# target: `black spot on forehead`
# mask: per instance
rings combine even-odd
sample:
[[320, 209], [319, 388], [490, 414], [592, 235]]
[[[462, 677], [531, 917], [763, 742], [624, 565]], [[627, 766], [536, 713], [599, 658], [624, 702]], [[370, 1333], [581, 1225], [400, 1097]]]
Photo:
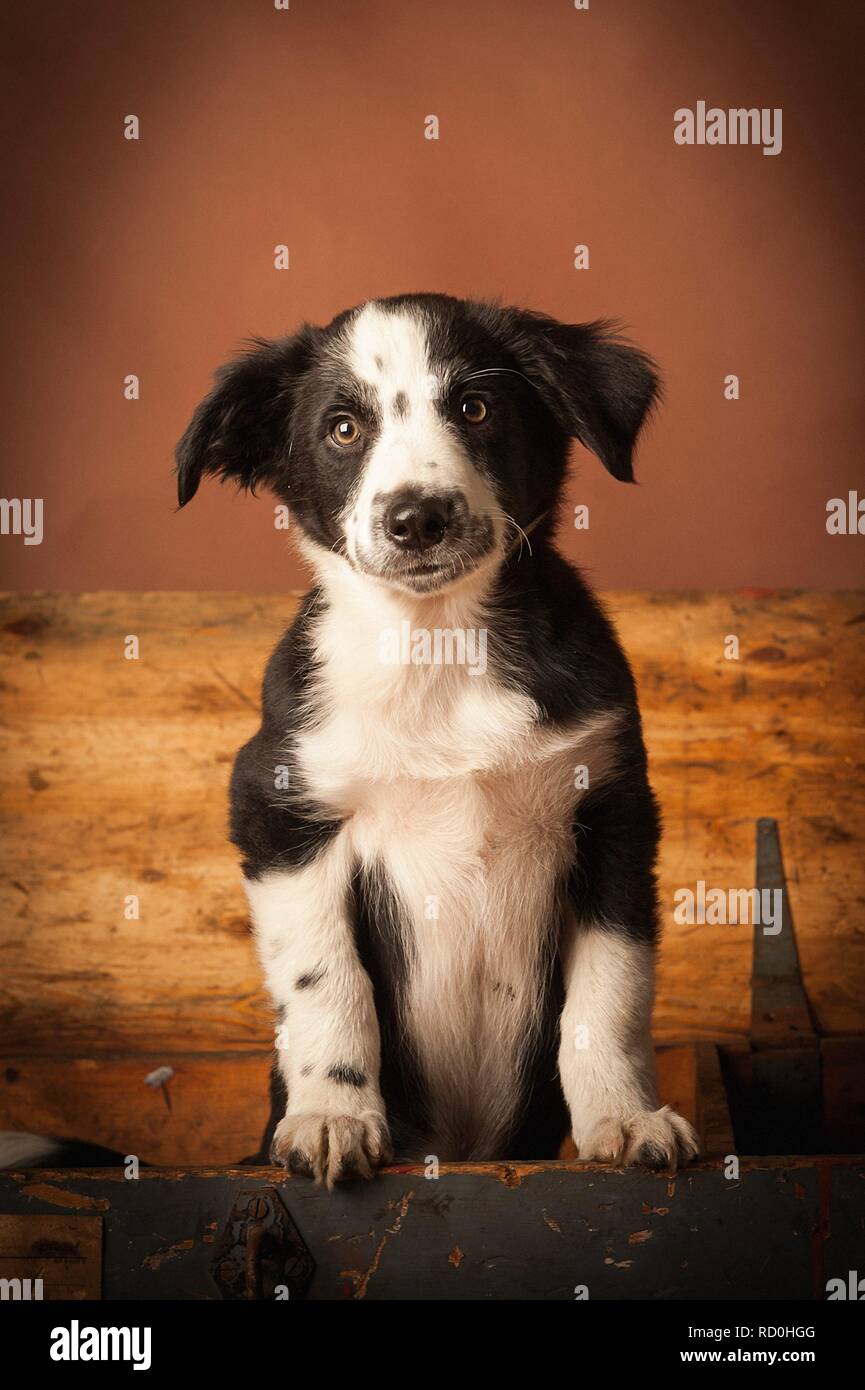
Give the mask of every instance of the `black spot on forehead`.
[[409, 406], [408, 397], [404, 391], [398, 391], [395, 396], [392, 403], [392, 410], [397, 419], [404, 419], [408, 416]]
[[[496, 305], [437, 294], [413, 294], [369, 301], [339, 316], [323, 333], [329, 343], [325, 355], [332, 364], [342, 363], [343, 372], [353, 377], [351, 358], [351, 328], [358, 318], [372, 305], [378, 312], [414, 320], [424, 337], [431, 379], [440, 383], [432, 398], [440, 414], [448, 416], [453, 407], [455, 393], [470, 386], [497, 396], [506, 395], [510, 407], [519, 401], [521, 411], [540, 409], [536, 384], [528, 377], [515, 353], [513, 335], [500, 330], [500, 323], [507, 325], [507, 313]], [[390, 402], [382, 401], [375, 389], [359, 383], [363, 398], [358, 409], [368, 423], [379, 429], [383, 408], [401, 419], [401, 391]], [[483, 454], [482, 442], [472, 441], [472, 455]]]

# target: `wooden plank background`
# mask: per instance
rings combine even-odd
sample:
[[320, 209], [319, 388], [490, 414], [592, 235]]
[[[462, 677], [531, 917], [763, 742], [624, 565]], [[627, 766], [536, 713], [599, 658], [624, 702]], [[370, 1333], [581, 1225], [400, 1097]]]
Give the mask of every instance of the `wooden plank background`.
[[[149, 1136], [160, 1158], [177, 1162], [228, 1161], [255, 1147], [266, 1103], [260, 1090], [273, 1030], [251, 945], [235, 853], [226, 840], [226, 786], [234, 753], [256, 728], [260, 681], [266, 657], [295, 610], [299, 596], [99, 593], [86, 595], [8, 595], [0, 601], [0, 694], [2, 698], [2, 994], [0, 998], [0, 1124], [39, 1129], [61, 1121], [83, 1138], [99, 1138], [100, 1091], [128, 1088], [129, 1133]], [[655, 1027], [658, 1041], [741, 1039], [749, 1019], [750, 927], [673, 924], [673, 890], [704, 880], [710, 887], [747, 888], [753, 884], [754, 822], [761, 814], [778, 818], [805, 981], [821, 1033], [842, 1036], [865, 1031], [865, 871], [861, 844], [865, 809], [862, 647], [865, 597], [859, 593], [612, 594], [606, 598], [637, 673], [653, 779], [666, 819], [659, 880], [666, 928], [660, 959]], [[146, 1072], [161, 1064], [176, 1068], [168, 1099], [143, 1085]], [[739, 638], [740, 660], [724, 659], [726, 636]], [[138, 637], [140, 659], [124, 659], [124, 641]], [[141, 918], [127, 920], [124, 901], [135, 894]]]

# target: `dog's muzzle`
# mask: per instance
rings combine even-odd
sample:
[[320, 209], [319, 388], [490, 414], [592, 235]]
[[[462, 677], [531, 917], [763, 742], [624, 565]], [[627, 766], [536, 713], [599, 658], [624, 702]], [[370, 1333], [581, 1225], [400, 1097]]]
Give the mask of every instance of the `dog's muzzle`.
[[410, 491], [401, 494], [385, 505], [380, 524], [388, 543], [404, 553], [422, 554], [448, 541], [458, 540], [463, 530], [468, 510], [462, 493], [426, 494]]
[[368, 550], [358, 547], [357, 559], [361, 568], [382, 578], [419, 592], [434, 590], [472, 571], [494, 545], [494, 530], [491, 518], [472, 514], [464, 492], [456, 488], [437, 492], [415, 488], [404, 488], [376, 498], [371, 530], [372, 544]]

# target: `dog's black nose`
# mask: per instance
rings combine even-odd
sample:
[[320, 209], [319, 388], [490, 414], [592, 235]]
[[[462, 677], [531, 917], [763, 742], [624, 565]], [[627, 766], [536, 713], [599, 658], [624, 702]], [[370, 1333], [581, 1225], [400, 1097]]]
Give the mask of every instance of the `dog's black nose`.
[[389, 506], [384, 519], [384, 526], [389, 539], [403, 549], [422, 551], [431, 547], [443, 539], [448, 529], [451, 508], [446, 500], [434, 497], [404, 496]]

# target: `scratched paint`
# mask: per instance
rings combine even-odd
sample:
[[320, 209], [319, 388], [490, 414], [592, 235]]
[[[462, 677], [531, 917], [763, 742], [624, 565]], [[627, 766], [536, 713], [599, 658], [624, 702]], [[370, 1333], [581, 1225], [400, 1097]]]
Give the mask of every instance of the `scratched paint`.
[[350, 1297], [357, 1299], [365, 1299], [370, 1282], [379, 1268], [389, 1237], [395, 1237], [399, 1235], [415, 1192], [411, 1190], [399, 1199], [389, 1201], [388, 1205], [390, 1209], [398, 1208], [398, 1213], [392, 1225], [386, 1228], [377, 1246], [371, 1262], [365, 1271], [341, 1270], [338, 1277], [353, 1280], [354, 1290]]
[[33, 1182], [23, 1187], [22, 1192], [28, 1196], [60, 1207], [77, 1210], [107, 1211], [111, 1208], [107, 1198], [96, 1198], [45, 1183]]
[[[810, 1298], [824, 1285], [828, 1263], [840, 1260], [853, 1269], [861, 1231], [850, 1215], [862, 1207], [847, 1194], [863, 1190], [863, 1160], [849, 1157], [742, 1159], [742, 1180], [734, 1185], [719, 1180], [723, 1166], [710, 1162], [680, 1176], [670, 1204], [667, 1175], [616, 1172], [559, 1164], [444, 1165], [439, 1182], [415, 1181], [386, 1171], [373, 1183], [340, 1188], [332, 1195], [270, 1169], [142, 1170], [139, 1183], [128, 1183], [120, 1171], [0, 1174], [0, 1209], [14, 1212], [57, 1211], [58, 1192], [69, 1202], [69, 1212], [89, 1201], [91, 1217], [110, 1205], [104, 1289], [150, 1298], [155, 1280], [188, 1296], [210, 1298], [217, 1294], [211, 1271], [214, 1245], [205, 1241], [217, 1217], [221, 1230], [234, 1189], [273, 1186], [280, 1192], [319, 1267], [308, 1296], [315, 1298], [462, 1298], [565, 1297], [572, 1286], [574, 1252], [595, 1262], [592, 1298], [723, 1296], [732, 1275], [748, 1297], [766, 1297], [760, 1270], [748, 1256], [749, 1242], [758, 1241], [774, 1258], [775, 1292], [792, 1299]], [[177, 1258], [164, 1258], [171, 1240], [178, 1243]], [[190, 1231], [200, 1231], [191, 1248], [181, 1248]], [[458, 1265], [449, 1258], [456, 1249], [463, 1255]], [[651, 1238], [627, 1241], [647, 1229]], [[158, 1274], [145, 1261], [160, 1260]], [[621, 1257], [623, 1240], [633, 1257]]]
[[156, 1272], [165, 1261], [178, 1258], [185, 1251], [193, 1248], [195, 1242], [191, 1239], [186, 1239], [175, 1244], [161, 1249], [146, 1257], [143, 1265]]

